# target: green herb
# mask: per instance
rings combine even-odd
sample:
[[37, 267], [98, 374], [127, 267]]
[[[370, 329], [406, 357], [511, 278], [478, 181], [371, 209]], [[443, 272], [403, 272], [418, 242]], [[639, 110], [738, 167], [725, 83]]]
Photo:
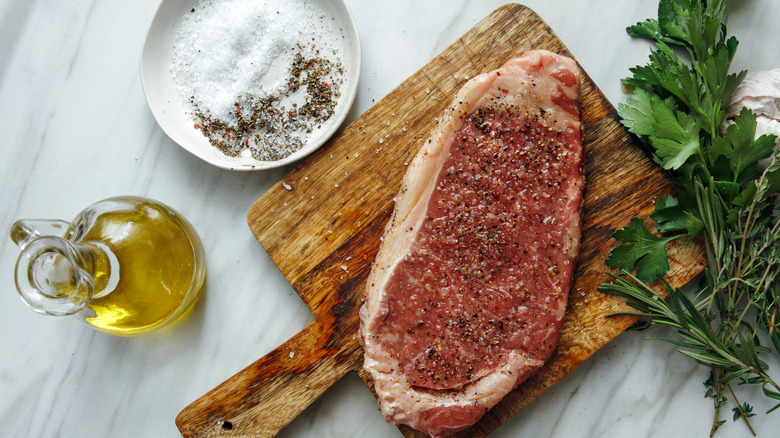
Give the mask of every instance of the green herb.
[[[631, 36], [650, 39], [655, 43], [648, 64], [630, 69], [632, 76], [623, 80], [625, 85], [633, 89], [630, 98], [618, 110], [622, 123], [646, 145], [656, 163], [669, 172], [677, 188], [677, 194], [657, 197], [654, 212], [649, 219], [632, 218], [630, 225], [614, 233], [613, 237], [622, 243], [612, 250], [606, 264], [620, 273], [598, 289], [627, 297], [635, 312], [623, 312], [648, 318], [651, 324], [671, 326], [677, 330], [676, 339], [658, 338], [676, 345], [679, 352], [712, 370], [706, 383], [706, 396], [712, 398], [715, 410], [712, 433], [725, 421], [719, 419], [719, 409], [733, 402], [733, 420], [743, 419], [750, 428], [749, 418], [756, 416], [751, 405], [738, 399], [737, 390], [757, 384], [767, 398], [780, 401], [780, 391], [761, 355], [780, 355], [780, 281], [775, 281], [780, 273], [780, 211], [774, 206], [780, 195], [780, 153], [773, 151], [775, 136], [764, 136], [755, 139], [756, 115], [744, 109], [724, 132], [722, 128], [727, 116], [723, 106], [747, 73], [729, 74], [729, 68], [739, 43], [734, 37], [728, 38], [725, 22], [725, 0], [659, 0], [658, 19], [649, 19], [626, 29]], [[703, 239], [708, 264], [699, 284], [690, 296], [663, 280], [669, 268], [666, 244], [677, 239]], [[657, 280], [665, 287], [669, 299], [663, 300], [649, 284]], [[652, 233], [646, 224], [651, 222], [662, 236]], [[758, 161], [768, 159], [768, 167], [761, 169]], [[779, 402], [766, 413], [780, 408]], [[761, 343], [769, 341], [773, 350]]]

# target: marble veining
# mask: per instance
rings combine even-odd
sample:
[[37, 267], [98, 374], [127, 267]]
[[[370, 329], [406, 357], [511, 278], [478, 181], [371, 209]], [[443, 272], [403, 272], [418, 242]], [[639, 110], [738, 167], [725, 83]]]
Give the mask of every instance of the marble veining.
[[[39, 0], [8, 0], [0, 3], [0, 189], [4, 206], [0, 213], [0, 228], [5, 234], [15, 218], [70, 218], [90, 203], [118, 194], [146, 195], [172, 205], [192, 221], [203, 239], [207, 255], [208, 278], [205, 292], [187, 318], [160, 332], [137, 338], [118, 338], [98, 333], [70, 318], [45, 317], [28, 310], [15, 293], [12, 277], [18, 248], [5, 236], [0, 245], [0, 437], [178, 437], [174, 420], [180, 409], [304, 328], [314, 318], [253, 237], [245, 221], [251, 203], [295, 166], [255, 173], [232, 172], [211, 167], [180, 148], [159, 129], [147, 107], [140, 84], [138, 62], [146, 30], [159, 4], [159, 0], [50, 2]], [[712, 418], [712, 402], [702, 396], [706, 371], [677, 354], [671, 345], [643, 339], [649, 335], [664, 335], [664, 330], [624, 333], [497, 430], [494, 437], [708, 437]], [[348, 1], [362, 37], [363, 61], [360, 89], [348, 121], [356, 118], [504, 1]], [[628, 38], [624, 27], [655, 15], [655, 1], [573, 0], [529, 0], [524, 2], [546, 20], [614, 105], [624, 101], [619, 79], [628, 74], [628, 68], [646, 62], [648, 43]], [[280, 437], [399, 437], [399, 431], [381, 420], [374, 398], [353, 373], [338, 383], [282, 432]], [[779, 36], [774, 24], [780, 21], [776, 0], [732, 2], [728, 29], [742, 42], [733, 69], [763, 70], [780, 67]], [[753, 422], [760, 437], [776, 437], [780, 413]], [[744, 425], [728, 421], [716, 437], [750, 437]], [[769, 403], [756, 404], [756, 411], [765, 411]]]

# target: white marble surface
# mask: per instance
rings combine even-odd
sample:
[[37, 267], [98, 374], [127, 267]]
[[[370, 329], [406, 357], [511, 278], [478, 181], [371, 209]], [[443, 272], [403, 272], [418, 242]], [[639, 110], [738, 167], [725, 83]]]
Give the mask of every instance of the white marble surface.
[[[15, 293], [12, 274], [18, 250], [6, 236], [0, 248], [0, 437], [178, 437], [174, 419], [183, 407], [302, 329], [313, 318], [248, 229], [245, 215], [254, 200], [292, 168], [246, 174], [221, 170], [199, 161], [167, 138], [154, 122], [143, 96], [138, 73], [139, 51], [159, 0], [114, 1], [104, 0], [59, 2], [36, 0], [7, 0], [0, 3], [0, 192], [4, 207], [0, 213], [0, 229], [7, 230], [15, 219], [37, 217], [70, 219], [86, 205], [103, 198], [123, 194], [145, 195], [173, 205], [193, 222], [203, 238], [208, 258], [208, 284], [204, 295], [188, 318], [158, 333], [136, 338], [118, 338], [96, 332], [71, 318], [45, 317], [28, 310]], [[706, 437], [712, 420], [711, 402], [703, 397], [705, 370], [680, 357], [669, 345], [643, 340], [647, 333], [624, 333], [493, 434], [497, 437]], [[497, 1], [409, 1], [376, 2], [348, 1], [362, 35], [363, 73], [359, 94], [349, 119], [355, 118], [503, 2]], [[656, 1], [602, 0], [530, 0], [525, 3], [547, 21], [614, 105], [624, 100], [619, 81], [632, 66], [646, 61], [647, 43], [629, 39], [623, 28], [655, 14]], [[285, 437], [397, 437], [398, 430], [382, 422], [373, 398], [356, 375], [347, 376], [281, 433]], [[761, 70], [780, 66], [777, 0], [733, 1], [728, 30], [742, 41], [734, 67]], [[754, 421], [760, 437], [777, 436], [780, 412]], [[749, 437], [743, 424], [728, 422], [717, 437]]]

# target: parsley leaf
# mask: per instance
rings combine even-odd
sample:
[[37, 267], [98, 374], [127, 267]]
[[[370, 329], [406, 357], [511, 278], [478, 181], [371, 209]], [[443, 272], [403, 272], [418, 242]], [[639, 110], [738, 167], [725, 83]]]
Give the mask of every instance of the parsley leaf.
[[708, 151], [713, 162], [723, 155], [729, 163], [732, 175], [732, 181], [740, 184], [745, 182], [756, 174], [758, 167], [758, 161], [771, 156], [774, 148], [774, 138], [769, 136], [762, 136], [754, 141], [757, 122], [757, 117], [750, 110], [743, 108], [741, 112], [727, 129], [724, 137], [717, 136], [712, 138], [712, 146]]
[[656, 226], [661, 233], [685, 231], [690, 239], [700, 235], [704, 226], [701, 220], [694, 214], [689, 211], [680, 204], [679, 199], [668, 195], [664, 198], [659, 195], [656, 201], [655, 211], [650, 217], [656, 221]]
[[622, 124], [635, 134], [648, 137], [655, 149], [656, 161], [665, 169], [679, 169], [692, 156], [700, 152], [699, 141], [699, 133], [700, 129], [695, 119], [683, 112], [679, 111], [671, 98], [663, 99], [656, 95], [652, 95], [638, 87], [626, 105], [619, 105], [618, 112], [622, 120]]
[[654, 108], [656, 113], [655, 135], [649, 138], [656, 150], [656, 155], [660, 158], [659, 163], [664, 169], [678, 169], [692, 156], [700, 152], [699, 126], [694, 118], [683, 112], [672, 113], [666, 105], [661, 105]]
[[666, 274], [669, 268], [669, 263], [666, 251], [666, 244], [677, 237], [662, 238], [655, 235], [648, 230], [642, 220], [638, 218], [632, 218], [629, 226], [615, 232], [613, 238], [625, 243], [614, 248], [606, 260], [606, 264], [613, 269], [632, 271], [636, 268], [636, 277], [644, 281], [652, 281]]
[[674, 105], [672, 100], [662, 101], [657, 95], [651, 95], [646, 91], [638, 87], [634, 92], [633, 96], [629, 98], [627, 104], [618, 104], [618, 113], [621, 118], [621, 122], [630, 132], [640, 136], [649, 136], [653, 134], [655, 121], [653, 107], [660, 105]]

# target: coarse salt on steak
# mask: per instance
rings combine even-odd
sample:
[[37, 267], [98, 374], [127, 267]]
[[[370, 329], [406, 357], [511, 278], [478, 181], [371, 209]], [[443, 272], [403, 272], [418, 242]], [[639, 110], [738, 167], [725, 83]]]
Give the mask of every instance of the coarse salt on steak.
[[579, 248], [581, 203], [584, 174], [579, 105], [579, 70], [574, 60], [545, 51], [531, 51], [494, 71], [474, 77], [464, 85], [410, 165], [395, 201], [395, 208], [368, 279], [365, 301], [360, 310], [361, 340], [365, 350], [364, 367], [373, 377], [381, 411], [387, 422], [406, 425], [434, 436], [444, 436], [468, 427], [543, 364], [557, 346]]

